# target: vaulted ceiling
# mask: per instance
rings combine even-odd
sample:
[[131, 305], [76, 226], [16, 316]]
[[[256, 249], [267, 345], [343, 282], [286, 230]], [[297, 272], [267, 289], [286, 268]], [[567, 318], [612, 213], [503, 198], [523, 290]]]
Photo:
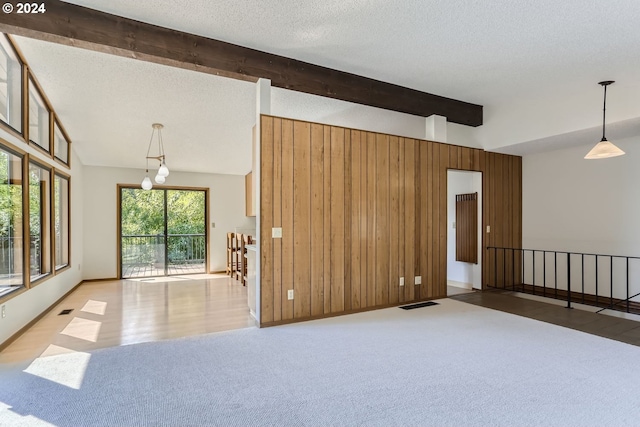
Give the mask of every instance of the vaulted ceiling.
[[[415, 89], [484, 106], [484, 125], [473, 129], [474, 140], [487, 149], [521, 153], [599, 141], [602, 95], [600, 80], [617, 80], [608, 92], [608, 122], [612, 123], [610, 139], [640, 136], [640, 56], [635, 54], [640, 46], [640, 3], [635, 0], [500, 1], [476, 2], [465, 0], [328, 0], [323, 2], [300, 0], [256, 1], [161, 0], [150, 2], [80, 0], [71, 3], [173, 29], [220, 40]], [[255, 89], [252, 83], [160, 65], [22, 37], [16, 39], [69, 132], [82, 162], [91, 165], [139, 167], [154, 122], [164, 122], [169, 154], [174, 149], [175, 169], [228, 173], [246, 173], [250, 167], [251, 128], [255, 115]], [[171, 147], [171, 141], [179, 141], [179, 147]]]

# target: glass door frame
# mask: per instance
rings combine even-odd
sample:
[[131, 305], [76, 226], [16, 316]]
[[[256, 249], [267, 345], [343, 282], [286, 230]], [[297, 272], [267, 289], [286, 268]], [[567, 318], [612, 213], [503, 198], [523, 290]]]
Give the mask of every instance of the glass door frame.
[[[164, 210], [165, 214], [164, 223], [164, 244], [165, 248], [164, 253], [164, 268], [165, 274], [157, 276], [143, 276], [146, 277], [167, 277], [171, 276], [168, 272], [168, 253], [167, 249], [168, 241], [168, 220], [167, 191], [175, 190], [180, 191], [198, 191], [204, 193], [204, 211], [205, 258], [204, 273], [210, 273], [210, 252], [209, 211], [209, 188], [205, 187], [192, 187], [174, 186], [154, 185], [152, 190], [160, 190], [164, 191]], [[141, 189], [139, 184], [117, 184], [117, 275], [117, 279], [123, 279], [122, 262], [122, 189], [133, 189], [146, 191]]]

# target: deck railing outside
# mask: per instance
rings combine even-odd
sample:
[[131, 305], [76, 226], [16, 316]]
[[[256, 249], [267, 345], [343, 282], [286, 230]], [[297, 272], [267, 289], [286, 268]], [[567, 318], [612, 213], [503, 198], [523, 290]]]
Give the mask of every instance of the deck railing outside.
[[[169, 269], [182, 268], [183, 270], [188, 268], [190, 272], [205, 271], [206, 249], [206, 241], [205, 234], [167, 234], [166, 239], [162, 233], [157, 235], [130, 235], [122, 236], [122, 261], [123, 277], [131, 277], [133, 271], [141, 271], [147, 268], [153, 272], [149, 275], [170, 274]], [[156, 270], [165, 270], [165, 273], [157, 273]], [[143, 275], [136, 273], [132, 275]]]
[[[22, 263], [22, 237], [0, 236], [0, 278], [3, 284], [9, 284], [13, 285], [22, 283], [22, 272], [23, 268]], [[41, 274], [42, 261], [41, 242], [40, 236], [30, 236], [30, 274], [32, 277]]]

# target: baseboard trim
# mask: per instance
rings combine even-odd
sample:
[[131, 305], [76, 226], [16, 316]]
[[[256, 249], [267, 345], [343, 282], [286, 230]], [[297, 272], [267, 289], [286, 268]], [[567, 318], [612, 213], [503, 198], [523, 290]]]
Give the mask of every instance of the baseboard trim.
[[81, 285], [86, 281], [82, 280], [57, 300], [41, 313], [29, 322], [6, 340], [0, 344], [0, 352], [6, 348], [22, 335], [26, 331], [33, 326], [46, 315], [56, 306], [61, 302]]
[[448, 280], [447, 283], [448, 286], [451, 286], [459, 288], [464, 289], [470, 290], [473, 289], [473, 284], [470, 283]]
[[308, 321], [335, 317], [345, 315], [361, 313], [376, 310], [398, 307], [405, 305], [446, 298], [448, 297], [445, 295], [443, 296], [436, 296], [429, 298], [407, 301], [383, 305], [374, 306], [370, 307], [327, 314], [296, 319], [289, 319], [269, 322], [259, 323], [259, 328], [277, 326]]
[[84, 283], [95, 282], [114, 281], [122, 280], [126, 280], [127, 279], [109, 278], [97, 278], [95, 279], [86, 279], [81, 282], [81, 284]]

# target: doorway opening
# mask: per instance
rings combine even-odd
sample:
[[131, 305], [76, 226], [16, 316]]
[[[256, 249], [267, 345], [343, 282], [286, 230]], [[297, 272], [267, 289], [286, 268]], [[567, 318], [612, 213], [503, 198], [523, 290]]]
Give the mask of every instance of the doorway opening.
[[208, 189], [160, 188], [145, 191], [138, 187], [119, 186], [119, 278], [128, 278], [152, 277], [204, 273], [208, 273], [208, 242], [207, 219]]
[[463, 293], [471, 292], [475, 289], [482, 289], [482, 172], [455, 170], [447, 170], [447, 296]]

